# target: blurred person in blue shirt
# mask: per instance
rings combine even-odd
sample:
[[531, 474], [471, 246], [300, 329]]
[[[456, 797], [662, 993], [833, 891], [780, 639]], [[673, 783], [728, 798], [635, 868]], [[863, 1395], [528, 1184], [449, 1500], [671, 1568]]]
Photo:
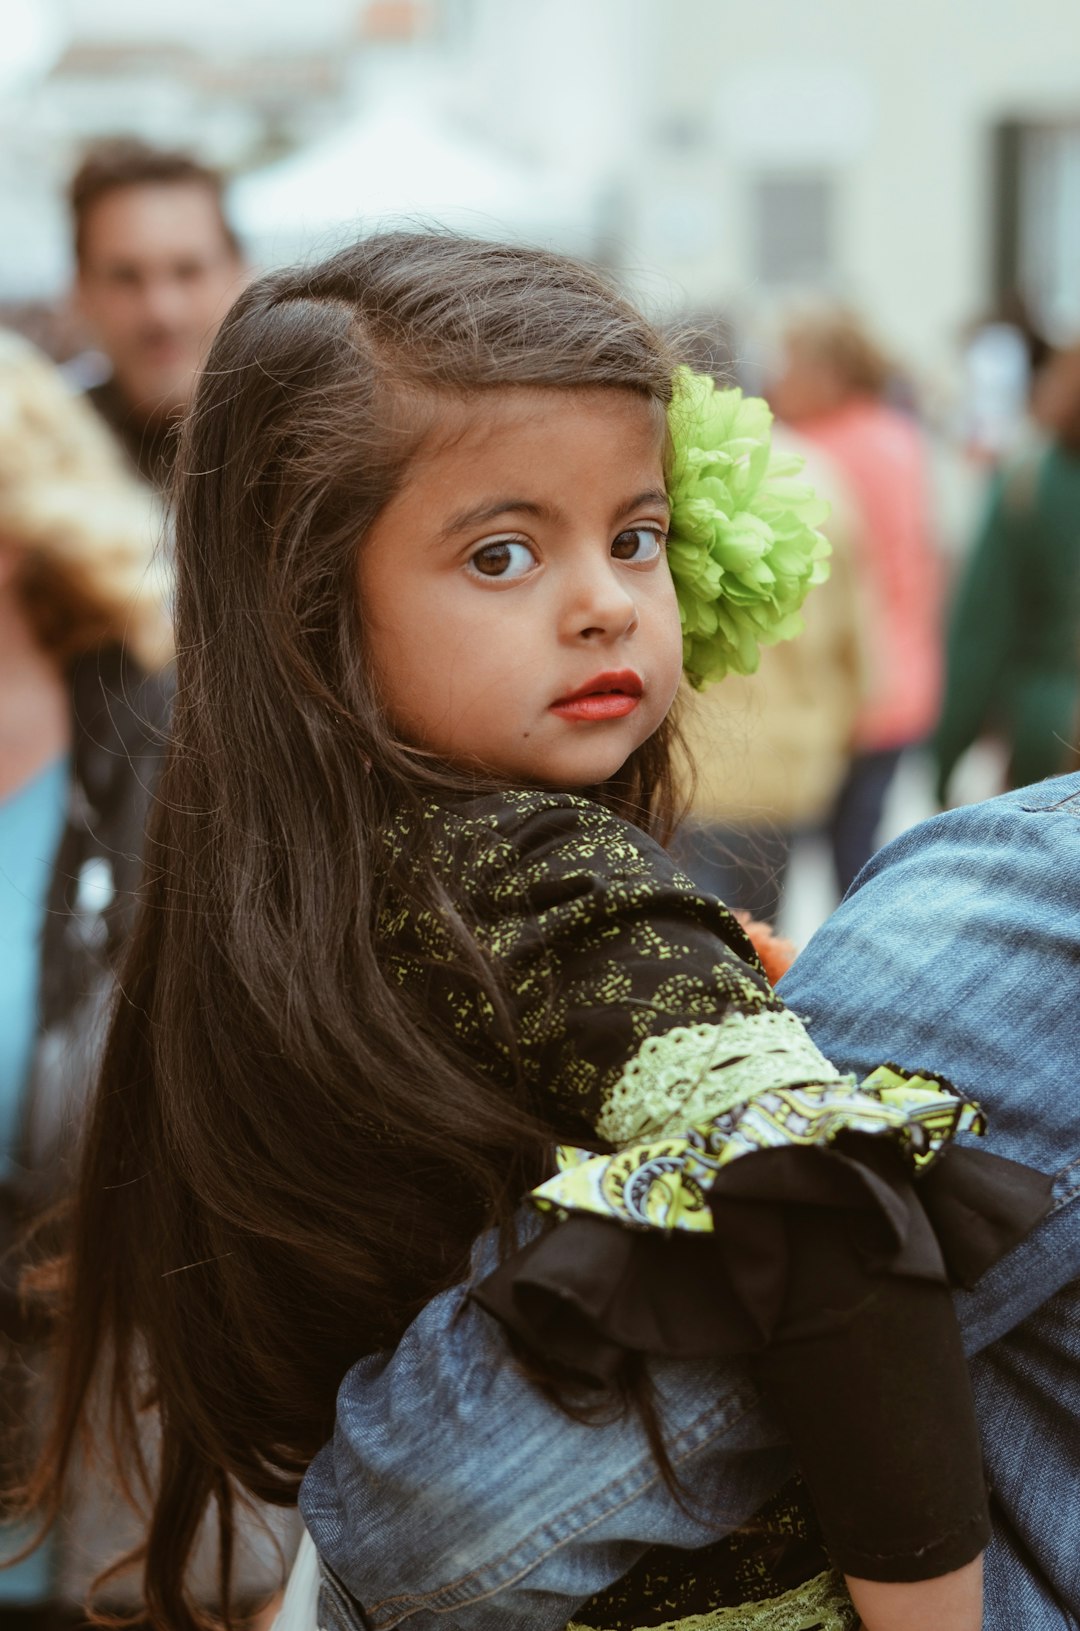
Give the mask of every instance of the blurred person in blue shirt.
[[[144, 822], [168, 705], [165, 665], [172, 651], [163, 572], [152, 559], [159, 518], [156, 502], [128, 474], [108, 432], [42, 356], [16, 337], [0, 332], [0, 1418], [8, 1459], [18, 1455], [17, 1436], [32, 1429], [29, 1386], [38, 1334], [25, 1321], [18, 1290], [23, 1231], [65, 1190], [65, 1156], [77, 1125], [114, 958], [126, 934], [137, 880]], [[0, 1625], [11, 1630], [42, 1622], [52, 1611], [60, 1557], [55, 1546], [0, 1574]], [[0, 1555], [16, 1550], [17, 1534], [0, 1528]]]

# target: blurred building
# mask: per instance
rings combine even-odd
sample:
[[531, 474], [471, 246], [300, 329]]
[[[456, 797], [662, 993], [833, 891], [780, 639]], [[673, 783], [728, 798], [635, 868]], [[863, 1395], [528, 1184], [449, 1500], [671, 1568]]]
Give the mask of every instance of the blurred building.
[[954, 349], [964, 323], [1019, 290], [1052, 339], [1080, 331], [1080, 14], [1072, 0], [912, 0], [904, 7], [868, 6], [857, 0], [760, 0], [751, 8], [723, 0], [303, 0], [197, 0], [149, 8], [139, 0], [5, 0], [5, 58], [0, 76], [0, 302], [51, 300], [67, 277], [61, 185], [86, 138], [128, 130], [162, 142], [188, 144], [235, 175], [241, 213], [272, 215], [276, 185], [308, 191], [311, 228], [254, 233], [261, 254], [325, 247], [334, 235], [383, 218], [398, 199], [405, 213], [559, 241], [617, 265], [648, 298], [700, 308], [724, 306], [752, 318], [802, 290], [837, 294], [858, 303], [898, 346], [931, 371]]
[[855, 0], [760, 0], [752, 8], [672, 0], [663, 6], [663, 107], [669, 122], [680, 107], [685, 116], [653, 150], [651, 174], [638, 176], [635, 238], [647, 243], [650, 208], [659, 211], [662, 230], [681, 218], [686, 230], [665, 257], [665, 266], [700, 300], [717, 283], [759, 306], [807, 288], [838, 294], [868, 311], [903, 350], [931, 366], [965, 320], [1020, 290], [1043, 328], [1059, 339], [1080, 329], [1080, 16], [1069, 0], [956, 0], [948, 6], [917, 0], [902, 7], [861, 5]]

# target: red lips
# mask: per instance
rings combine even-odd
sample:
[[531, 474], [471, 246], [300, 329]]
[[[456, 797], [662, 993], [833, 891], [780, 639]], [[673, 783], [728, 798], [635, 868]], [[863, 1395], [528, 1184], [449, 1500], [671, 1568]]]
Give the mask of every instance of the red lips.
[[640, 676], [632, 670], [604, 671], [551, 705], [551, 711], [566, 719], [597, 721], [619, 718], [631, 713], [638, 705], [644, 689]]

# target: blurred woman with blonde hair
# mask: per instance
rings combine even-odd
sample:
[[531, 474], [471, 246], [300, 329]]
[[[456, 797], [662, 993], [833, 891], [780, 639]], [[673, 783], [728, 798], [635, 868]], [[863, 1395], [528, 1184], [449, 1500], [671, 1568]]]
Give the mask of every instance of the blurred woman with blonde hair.
[[[72, 395], [48, 360], [15, 335], [0, 332], [0, 1412], [6, 1457], [18, 1456], [17, 1436], [29, 1428], [26, 1386], [37, 1333], [27, 1326], [17, 1288], [24, 1231], [63, 1191], [65, 1155], [77, 1124], [114, 957], [123, 939], [134, 902], [145, 815], [163, 738], [171, 648], [165, 566], [155, 551], [163, 522], [155, 499], [128, 475], [107, 431], [84, 401]], [[39, 1554], [0, 1575], [0, 1626], [44, 1625], [56, 1599], [55, 1558]], [[0, 1552], [13, 1553], [17, 1537], [0, 1530]]]

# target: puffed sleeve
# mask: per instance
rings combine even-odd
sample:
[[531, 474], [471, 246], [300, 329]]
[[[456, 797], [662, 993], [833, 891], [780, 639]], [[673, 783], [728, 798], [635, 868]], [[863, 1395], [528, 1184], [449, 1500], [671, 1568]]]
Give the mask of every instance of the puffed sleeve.
[[[761, 1038], [754, 1054], [800, 1052], [789, 1068], [800, 1074], [825, 1064], [797, 1023], [789, 1023], [741, 926], [719, 902], [698, 892], [660, 847], [635, 828], [590, 801], [565, 794], [506, 795], [498, 801], [496, 841], [477, 850], [477, 887], [469, 891], [477, 937], [500, 970], [512, 1003], [519, 1061], [538, 1108], [556, 1124], [577, 1127], [587, 1139], [621, 1147], [642, 1129], [691, 1121], [703, 1094], [692, 1091], [701, 1071], [703, 1034], [724, 1029]], [[640, 1062], [656, 1058], [658, 1038], [672, 1063], [642, 1075]], [[719, 1083], [697, 1085], [715, 1096]], [[680, 1043], [694, 1059], [679, 1057]]]

